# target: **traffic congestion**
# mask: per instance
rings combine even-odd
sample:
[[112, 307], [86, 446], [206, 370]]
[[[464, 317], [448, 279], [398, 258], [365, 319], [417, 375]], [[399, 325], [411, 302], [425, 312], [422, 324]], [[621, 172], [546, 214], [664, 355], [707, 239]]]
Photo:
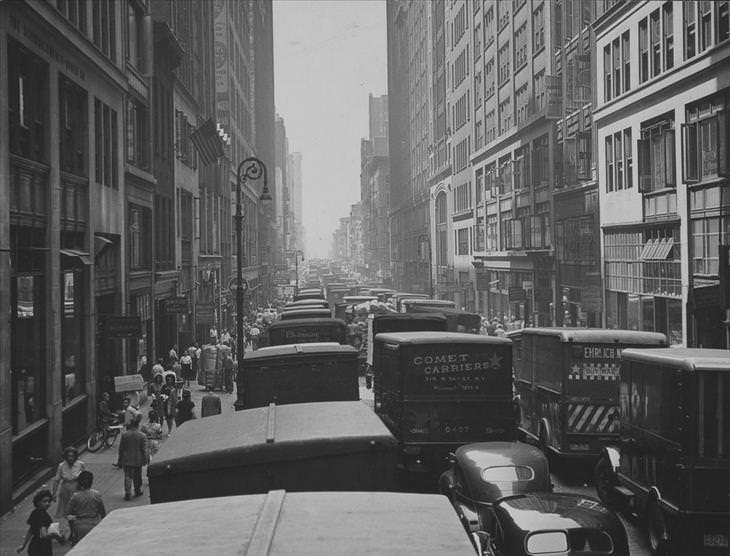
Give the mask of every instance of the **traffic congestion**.
[[[357, 540], [365, 526], [378, 528], [377, 544], [369, 543], [368, 553], [411, 554], [479, 554], [485, 556], [591, 554], [726, 555], [730, 523], [727, 453], [728, 399], [730, 356], [727, 351], [668, 348], [664, 334], [621, 330], [525, 327], [501, 333], [481, 316], [456, 309], [454, 303], [360, 283], [345, 274], [322, 272], [313, 265], [292, 294], [246, 318], [246, 350], [241, 366], [234, 362], [236, 411], [188, 421], [167, 438], [147, 468], [151, 507], [135, 513], [133, 529], [144, 536], [163, 515], [177, 515], [178, 538], [210, 547], [210, 535], [191, 531], [196, 512], [209, 511], [219, 525], [240, 514], [241, 533], [251, 547], [284, 545], [295, 529], [300, 547]], [[103, 520], [71, 553], [94, 554], [100, 546], [121, 542], [130, 517], [124, 509]], [[225, 372], [220, 363], [199, 366], [198, 383], [208, 390], [225, 389], [225, 379], [211, 378]], [[330, 512], [354, 516], [335, 528], [323, 525]], [[223, 551], [230, 548], [231, 536], [223, 533], [216, 541]], [[295, 507], [305, 513], [295, 526], [289, 523]], [[393, 513], [397, 510], [418, 513], [417, 521]], [[359, 554], [357, 541], [346, 552]], [[214, 347], [228, 353], [226, 344]]]

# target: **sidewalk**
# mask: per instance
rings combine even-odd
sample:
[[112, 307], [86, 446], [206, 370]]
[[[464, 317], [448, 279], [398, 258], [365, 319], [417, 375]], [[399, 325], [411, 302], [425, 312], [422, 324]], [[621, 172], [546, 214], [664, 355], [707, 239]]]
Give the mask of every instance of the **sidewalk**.
[[[146, 467], [143, 471], [144, 495], [129, 501], [123, 501], [123, 471], [112, 466], [116, 460], [119, 441], [118, 438], [113, 448], [103, 449], [97, 453], [83, 452], [80, 458], [94, 475], [94, 488], [100, 491], [108, 512], [121, 507], [129, 507], [149, 504]], [[27, 531], [26, 521], [33, 508], [32, 499], [33, 493], [0, 518], [0, 556], [9, 556], [16, 555], [16, 549], [22, 542]], [[214, 392], [221, 397], [222, 412], [226, 413], [234, 411], [233, 404], [237, 398], [235, 393]], [[195, 383], [189, 388], [194, 402], [196, 415], [200, 418], [200, 401], [205, 392], [205, 388]], [[70, 546], [62, 546], [54, 542], [54, 555], [66, 554], [70, 550]], [[140, 408], [144, 416], [143, 423], [147, 421], [147, 414], [150, 408], [148, 402]], [[55, 503], [48, 512], [53, 516], [55, 509]]]

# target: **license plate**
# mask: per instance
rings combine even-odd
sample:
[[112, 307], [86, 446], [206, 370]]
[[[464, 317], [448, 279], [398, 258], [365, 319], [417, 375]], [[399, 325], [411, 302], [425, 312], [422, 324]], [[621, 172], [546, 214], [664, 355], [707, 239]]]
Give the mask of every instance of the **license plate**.
[[704, 547], [715, 547], [728, 548], [728, 539], [727, 535], [721, 534], [703, 534], [703, 541]]

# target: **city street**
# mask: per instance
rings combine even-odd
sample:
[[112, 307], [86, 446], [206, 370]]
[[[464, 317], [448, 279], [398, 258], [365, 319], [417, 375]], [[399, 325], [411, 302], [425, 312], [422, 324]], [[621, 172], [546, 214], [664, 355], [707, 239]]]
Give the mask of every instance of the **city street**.
[[[94, 488], [100, 491], [108, 512], [118, 508], [144, 505], [149, 503], [145, 477], [145, 495], [127, 502], [123, 501], [123, 472], [112, 465], [116, 461], [118, 440], [114, 447], [95, 453], [83, 452], [80, 458], [94, 474]], [[9, 556], [15, 553], [15, 549], [21, 543], [27, 529], [26, 520], [32, 510], [32, 496], [28, 496], [10, 512], [0, 518], [0, 556]], [[631, 556], [648, 556], [649, 552], [643, 531], [634, 520], [621, 516], [629, 536]], [[552, 474], [556, 491], [577, 493], [595, 497], [595, 490], [590, 486], [575, 484], [568, 480], [567, 474]], [[236, 398], [235, 394], [217, 393], [221, 396], [223, 413], [234, 412], [233, 405]], [[360, 396], [363, 403], [373, 408], [373, 392], [365, 387], [364, 380], [361, 376], [360, 385]], [[204, 388], [196, 384], [191, 388], [192, 398], [196, 405], [196, 414], [199, 415], [200, 401], [204, 393]], [[66, 554], [71, 548], [55, 544], [54, 555]], [[149, 407], [149, 403], [141, 408], [145, 416]]]

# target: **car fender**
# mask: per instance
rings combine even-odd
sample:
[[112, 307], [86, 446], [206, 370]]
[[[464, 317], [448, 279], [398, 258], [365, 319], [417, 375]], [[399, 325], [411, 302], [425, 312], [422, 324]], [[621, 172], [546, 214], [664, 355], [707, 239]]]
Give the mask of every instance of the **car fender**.
[[481, 526], [478, 512], [475, 511], [472, 507], [460, 500], [454, 500], [453, 504], [457, 514], [467, 530], [472, 533], [481, 530]]
[[621, 453], [619, 449], [613, 446], [606, 446], [601, 450], [601, 454], [610, 462], [611, 467], [614, 472], [618, 472], [620, 465], [621, 457]]

